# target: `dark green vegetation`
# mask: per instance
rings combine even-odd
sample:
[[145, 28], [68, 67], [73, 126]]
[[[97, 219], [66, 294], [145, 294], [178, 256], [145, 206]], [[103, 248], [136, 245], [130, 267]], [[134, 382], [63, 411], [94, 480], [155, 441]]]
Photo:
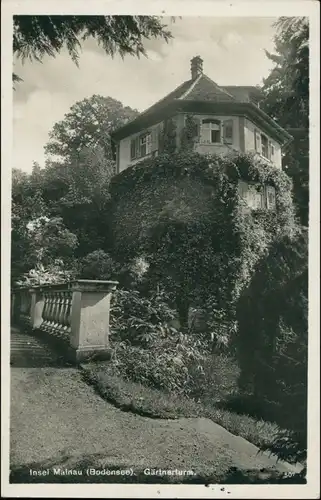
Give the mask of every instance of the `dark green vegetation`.
[[264, 82], [262, 108], [283, 127], [295, 138], [283, 159], [283, 167], [293, 180], [295, 205], [302, 224], [307, 226], [309, 218], [309, 23], [308, 18], [301, 18], [281, 17], [277, 23], [277, 34], [275, 38], [275, 53], [267, 55], [275, 66]]
[[[119, 279], [120, 289], [114, 297], [111, 339], [114, 355], [110, 365], [89, 366], [86, 374], [102, 394], [124, 409], [154, 416], [205, 415], [234, 432], [290, 461], [304, 461], [306, 456], [307, 329], [307, 239], [303, 226], [308, 222], [308, 158], [307, 154], [308, 100], [308, 31], [305, 20], [281, 19], [276, 40], [275, 68], [264, 84], [264, 108], [284, 127], [296, 130], [302, 141], [294, 141], [284, 160], [287, 168], [282, 171], [268, 167], [243, 154], [223, 158], [199, 156], [191, 151], [193, 125], [191, 117], [181, 141], [182, 149], [174, 154], [175, 132], [170, 121], [165, 126], [162, 155], [115, 176], [109, 132], [135, 115], [135, 111], [110, 98], [96, 96], [75, 104], [63, 121], [54, 126], [46, 152], [60, 155], [59, 163], [49, 158], [43, 170], [36, 165], [30, 176], [15, 170], [13, 174], [12, 239], [12, 282], [51, 282], [77, 276], [96, 279]], [[237, 186], [239, 180], [255, 182], [260, 190], [267, 184], [276, 188], [276, 210], [249, 210], [241, 200]], [[194, 328], [189, 319], [189, 307], [203, 308], [205, 320], [202, 328]], [[94, 115], [99, 125], [91, 126]]]
[[[167, 41], [171, 38], [171, 34], [161, 22], [161, 18], [154, 16], [123, 16], [119, 15], [113, 16], [49, 16], [15, 15], [14, 20], [13, 51], [15, 56], [23, 60], [27, 58], [32, 60], [41, 61], [44, 56], [56, 57], [65, 45], [74, 63], [78, 62], [82, 42], [89, 38], [94, 38], [107, 55], [112, 56], [118, 52], [122, 57], [126, 55], [140, 56], [145, 54], [143, 42], [151, 38], [162, 38]], [[14, 73], [13, 80], [17, 82], [22, 80]]]

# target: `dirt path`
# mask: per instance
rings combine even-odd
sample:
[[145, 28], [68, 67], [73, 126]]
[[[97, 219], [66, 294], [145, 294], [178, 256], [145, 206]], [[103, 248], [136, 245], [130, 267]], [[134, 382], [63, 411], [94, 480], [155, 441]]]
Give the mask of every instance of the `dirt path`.
[[[56, 466], [64, 468], [99, 468], [114, 467], [139, 469], [152, 468], [190, 470], [200, 474], [211, 473], [218, 478], [223, 476], [232, 466], [241, 469], [257, 469], [275, 466], [276, 461], [265, 455], [257, 455], [257, 448], [242, 438], [233, 435], [210, 420], [202, 418], [180, 419], [175, 421], [163, 420], [155, 420], [123, 412], [100, 398], [91, 387], [84, 382], [80, 371], [76, 368], [56, 367], [13, 367], [11, 369], [11, 468], [27, 467], [33, 469], [52, 469]], [[277, 464], [277, 470], [295, 470], [284, 465]]]

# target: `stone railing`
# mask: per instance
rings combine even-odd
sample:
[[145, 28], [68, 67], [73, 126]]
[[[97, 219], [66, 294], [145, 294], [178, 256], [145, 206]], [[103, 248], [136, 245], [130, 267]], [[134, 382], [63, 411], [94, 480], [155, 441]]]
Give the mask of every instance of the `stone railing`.
[[109, 322], [111, 293], [116, 289], [118, 283], [114, 281], [86, 280], [79, 280], [62, 284], [46, 285], [29, 288], [21, 288], [13, 289], [11, 300], [11, 319], [13, 323], [21, 324], [26, 328], [38, 331], [62, 341], [68, 348], [68, 353], [77, 361], [99, 356], [101, 357], [109, 354]]

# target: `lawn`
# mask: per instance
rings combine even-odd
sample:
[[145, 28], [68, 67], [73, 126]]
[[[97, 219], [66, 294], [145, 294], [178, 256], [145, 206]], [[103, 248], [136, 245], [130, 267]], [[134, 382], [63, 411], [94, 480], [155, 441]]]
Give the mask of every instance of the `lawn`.
[[[161, 391], [121, 377], [110, 362], [99, 362], [82, 365], [82, 371], [84, 380], [95, 387], [96, 391], [105, 399], [124, 411], [130, 412], [151, 418], [168, 419], [177, 419], [181, 417], [203, 417], [208, 418], [226, 429], [233, 434], [240, 436], [259, 447], [270, 444], [275, 436], [279, 433], [280, 428], [276, 423], [267, 421], [244, 414], [233, 412], [223, 408], [224, 400], [228, 396], [233, 385], [232, 378], [232, 368], [226, 364], [226, 358], [221, 358], [216, 364], [211, 377], [214, 381], [210, 388], [204, 388], [204, 392], [197, 402], [193, 399], [178, 394]], [[222, 373], [229, 373], [222, 381]]]

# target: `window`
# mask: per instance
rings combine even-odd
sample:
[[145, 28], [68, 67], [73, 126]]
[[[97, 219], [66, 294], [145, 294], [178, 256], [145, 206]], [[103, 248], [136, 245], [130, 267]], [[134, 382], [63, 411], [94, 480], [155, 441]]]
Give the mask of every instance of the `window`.
[[273, 209], [277, 206], [276, 205], [275, 188], [272, 186], [266, 186], [266, 200], [267, 208], [269, 209]]
[[209, 119], [204, 119], [203, 121], [202, 119], [201, 134], [201, 142], [204, 143], [221, 143], [221, 123], [219, 120]]
[[273, 161], [274, 159], [275, 152], [275, 148], [271, 141], [269, 140], [267, 136], [263, 134], [259, 131], [255, 129], [255, 137], [254, 135], [255, 141], [255, 150], [261, 155], [267, 159]]
[[148, 133], [140, 137], [140, 157], [143, 157], [151, 153], [151, 135], [152, 134]]
[[264, 199], [262, 190], [259, 190], [255, 184], [251, 184], [244, 181], [239, 181], [239, 194], [250, 208], [255, 209], [262, 209], [264, 206]]
[[143, 135], [135, 138], [131, 140], [130, 150], [130, 154], [131, 160], [146, 156], [152, 152], [152, 144], [151, 133], [146, 133]]
[[259, 209], [263, 208], [263, 199], [262, 192], [261, 192], [257, 189], [255, 185], [249, 185], [248, 188], [248, 192], [247, 201], [249, 206], [254, 209]]

